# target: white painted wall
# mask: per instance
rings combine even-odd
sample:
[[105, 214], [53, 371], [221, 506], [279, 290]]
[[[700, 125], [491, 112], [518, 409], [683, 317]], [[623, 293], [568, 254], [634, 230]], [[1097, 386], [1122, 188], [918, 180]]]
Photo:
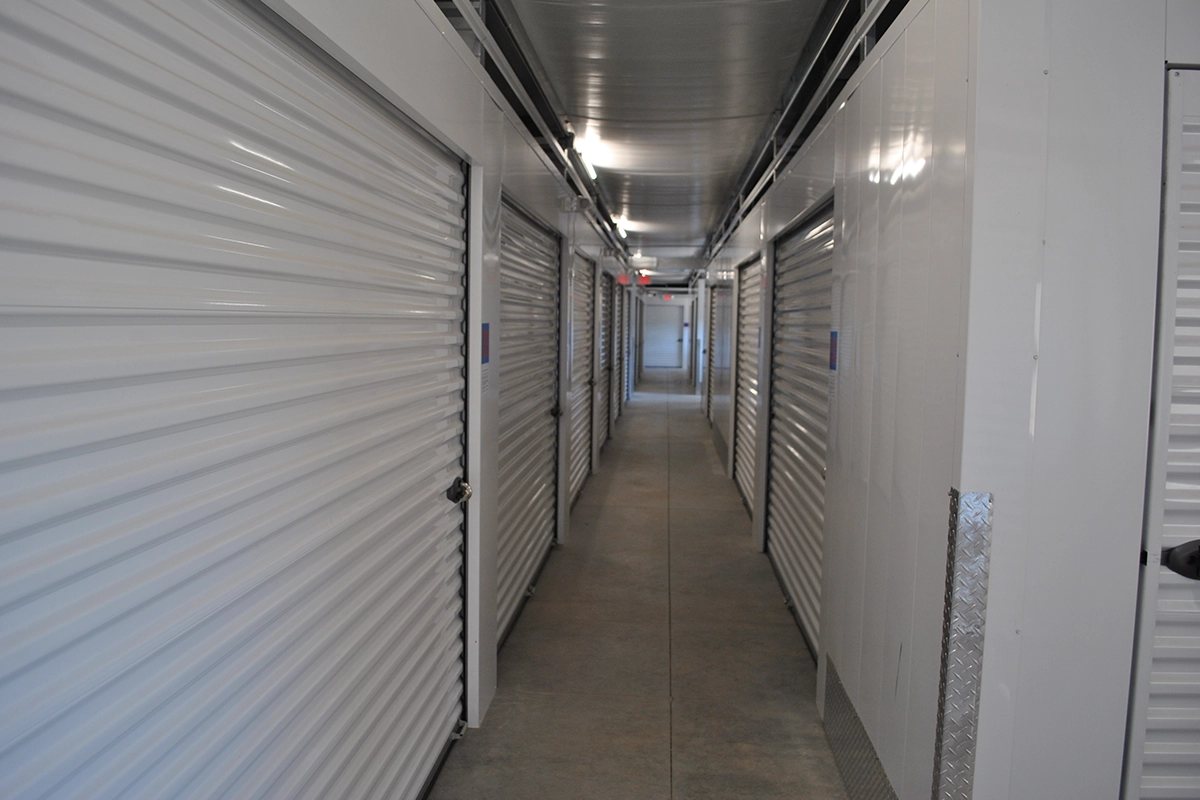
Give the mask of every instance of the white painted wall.
[[471, 330], [469, 336], [471, 373], [468, 382], [468, 479], [475, 493], [468, 507], [467, 592], [467, 723], [479, 726], [494, 694], [496, 683], [495, 599], [499, 356], [493, 346], [488, 366], [479, 365], [481, 323], [489, 323], [494, 343], [499, 335], [499, 219], [501, 190], [566, 238], [568, 246], [598, 256], [604, 246], [597, 232], [575, 214], [560, 211], [559, 198], [571, 195], [564, 182], [532, 140], [485, 71], [432, 0], [338, 2], [334, 0], [265, 0], [266, 4], [468, 162], [472, 171], [469, 264]]
[[961, 477], [963, 490], [996, 493], [976, 786], [976, 797], [1110, 798], [1118, 796], [1135, 615], [1147, 448], [1157, 269], [1166, 20], [1163, 2], [988, 0], [980, 3], [977, 53], [972, 77], [976, 85], [973, 212]]
[[[1145, 466], [1155, 292], [1164, 56], [1183, 63], [1200, 63], [1200, 36], [1179, 32], [1199, 16], [1196, 0], [1144, 3], [914, 0], [851, 80], [815, 137], [718, 255], [719, 263], [735, 262], [762, 246], [836, 184], [835, 327], [840, 332], [840, 362], [831, 409], [821, 665], [832, 658], [900, 798], [927, 798], [932, 776], [949, 487], [995, 493], [995, 518], [975, 795], [979, 798], [1117, 798], [1129, 685]], [[893, 185], [894, 169], [910, 164]]]

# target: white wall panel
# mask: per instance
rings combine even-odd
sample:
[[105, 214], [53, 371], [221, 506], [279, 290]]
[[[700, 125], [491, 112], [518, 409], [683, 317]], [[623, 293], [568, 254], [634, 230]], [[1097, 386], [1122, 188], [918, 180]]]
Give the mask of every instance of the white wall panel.
[[1166, 61], [1172, 64], [1200, 66], [1200, 4], [1194, 0], [1166, 0]]
[[779, 177], [762, 203], [763, 222], [762, 226], [764, 242], [774, 240], [820, 202], [829, 198], [834, 186], [836, 115], [828, 115], [815, 129], [784, 174]]

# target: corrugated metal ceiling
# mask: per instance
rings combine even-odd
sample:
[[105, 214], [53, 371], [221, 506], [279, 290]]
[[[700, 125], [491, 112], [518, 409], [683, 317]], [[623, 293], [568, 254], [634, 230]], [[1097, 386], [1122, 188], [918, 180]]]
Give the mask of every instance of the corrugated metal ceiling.
[[576, 145], [595, 166], [599, 180], [629, 234], [629, 248], [649, 256], [696, 257], [728, 201], [736, 182], [795, 68], [822, 4], [821, 0], [509, 0], [544, 72], [576, 133]]

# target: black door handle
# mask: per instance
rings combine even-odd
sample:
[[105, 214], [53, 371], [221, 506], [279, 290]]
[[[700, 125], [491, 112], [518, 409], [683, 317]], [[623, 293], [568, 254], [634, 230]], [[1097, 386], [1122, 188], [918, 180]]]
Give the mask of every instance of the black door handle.
[[1195, 580], [1200, 580], [1200, 540], [1193, 540], [1172, 548], [1163, 548], [1161, 556], [1160, 564], [1180, 575]]

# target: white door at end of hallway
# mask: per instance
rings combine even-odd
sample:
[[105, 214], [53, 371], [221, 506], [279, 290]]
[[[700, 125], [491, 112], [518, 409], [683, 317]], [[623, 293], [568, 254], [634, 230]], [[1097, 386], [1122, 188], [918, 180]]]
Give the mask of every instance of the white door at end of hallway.
[[679, 305], [648, 305], [644, 309], [643, 365], [647, 368], [683, 368], [684, 307]]

